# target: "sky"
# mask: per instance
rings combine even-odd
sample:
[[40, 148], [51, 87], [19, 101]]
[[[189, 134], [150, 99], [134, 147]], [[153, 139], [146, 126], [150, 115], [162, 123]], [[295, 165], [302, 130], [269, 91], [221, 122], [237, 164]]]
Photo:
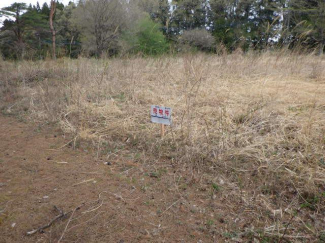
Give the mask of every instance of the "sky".
[[[17, 2], [23, 2], [27, 4], [28, 6], [31, 2], [32, 5], [36, 5], [37, 1], [39, 2], [40, 6], [42, 6], [44, 2], [47, 2], [50, 6], [50, 0], [0, 0], [0, 8], [6, 7], [11, 5], [12, 3]], [[70, 0], [59, 0], [59, 2], [64, 3], [62, 4], [67, 5], [69, 1]]]

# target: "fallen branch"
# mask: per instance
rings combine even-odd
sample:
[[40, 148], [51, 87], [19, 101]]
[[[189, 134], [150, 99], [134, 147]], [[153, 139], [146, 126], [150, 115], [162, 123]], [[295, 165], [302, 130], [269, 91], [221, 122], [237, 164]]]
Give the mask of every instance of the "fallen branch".
[[72, 213], [67, 223], [61, 236], [58, 241], [58, 243], [60, 243], [63, 238], [66, 231], [68, 227], [68, 226], [70, 223], [75, 212], [78, 208], [75, 208]]
[[44, 226], [40, 227], [37, 229], [27, 232], [28, 237], [29, 236], [34, 234], [38, 232], [41, 233], [45, 230], [44, 229], [48, 228], [55, 222], [59, 219], [60, 219], [64, 217], [73, 211], [70, 211], [66, 213], [65, 213], [60, 209], [58, 207], [54, 206], [55, 209], [61, 213], [54, 218], [47, 224]]

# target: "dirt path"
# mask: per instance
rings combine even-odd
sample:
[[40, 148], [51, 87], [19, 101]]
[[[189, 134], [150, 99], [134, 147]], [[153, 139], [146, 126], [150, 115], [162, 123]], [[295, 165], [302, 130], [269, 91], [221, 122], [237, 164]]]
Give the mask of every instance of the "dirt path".
[[[0, 138], [1, 144], [0, 149], [1, 161], [1, 207], [4, 211], [1, 215], [1, 236], [5, 242], [38, 242], [55, 240], [62, 236], [63, 229], [62, 225], [66, 224], [67, 220], [58, 221], [49, 229], [45, 230], [47, 234], [35, 234], [35, 236], [27, 237], [26, 232], [46, 224], [59, 213], [52, 209], [54, 205], [65, 211], [72, 210], [78, 206], [85, 204], [79, 211], [83, 211], [106, 201], [105, 214], [109, 214], [113, 222], [117, 215], [120, 202], [113, 196], [107, 193], [101, 195], [101, 199], [98, 203], [99, 194], [103, 191], [103, 187], [97, 184], [105, 184], [105, 191], [115, 193], [127, 190], [129, 186], [110, 176], [102, 176], [110, 170], [100, 163], [96, 163], [91, 156], [79, 151], [74, 151], [68, 148], [55, 150], [66, 142], [58, 133], [50, 129], [50, 133], [43, 131], [49, 127], [41, 130], [16, 121], [16, 119], [0, 116]], [[81, 239], [84, 243], [96, 237], [100, 241], [103, 236], [115, 239], [123, 239], [123, 234], [102, 234], [97, 227], [90, 227], [86, 230], [76, 235], [70, 231], [66, 233], [66, 239]], [[90, 219], [103, 210], [99, 209], [79, 216], [83, 216], [78, 223], [89, 221], [89, 225], [97, 221]], [[120, 221], [113, 224], [120, 228], [125, 227], [124, 222]], [[76, 184], [91, 179], [95, 180], [77, 185]], [[71, 226], [78, 224], [71, 222]], [[107, 227], [111, 223], [107, 222]]]
[[[211, 224], [206, 225], [206, 218], [207, 212], [201, 212], [198, 206], [207, 193], [201, 193], [204, 189], [194, 192], [185, 188], [175, 187], [175, 177], [168, 172], [174, 168], [159, 169], [157, 164], [147, 168], [156, 168], [156, 173], [150, 174], [150, 169], [146, 171], [136, 163], [127, 159], [127, 155], [122, 158], [117, 157], [114, 161], [110, 161], [111, 165], [105, 165], [102, 161], [98, 161], [88, 151], [76, 150], [67, 147], [57, 149], [68, 142], [59, 131], [50, 126], [38, 127], [19, 122], [15, 118], [0, 116], [0, 242], [131, 242], [200, 242], [218, 242]], [[26, 236], [27, 232], [45, 225], [59, 214], [54, 205], [65, 212], [74, 211], [66, 216], [56, 221], [41, 233], [37, 233], [31, 236]], [[186, 180], [180, 177], [177, 182]], [[222, 215], [223, 208], [219, 207]], [[160, 183], [163, 176], [164, 182]]]

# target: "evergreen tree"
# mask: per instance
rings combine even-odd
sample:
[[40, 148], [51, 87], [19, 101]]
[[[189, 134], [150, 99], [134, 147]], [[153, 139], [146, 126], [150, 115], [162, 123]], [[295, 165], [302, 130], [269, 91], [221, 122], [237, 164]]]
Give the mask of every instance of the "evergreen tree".
[[281, 41], [285, 44], [288, 44], [292, 46], [298, 45], [300, 46], [302, 45], [316, 50], [318, 47], [319, 53], [323, 53], [325, 45], [325, 1], [321, 0], [311, 0], [307, 1], [299, 0], [289, 0], [285, 6], [284, 24], [285, 23], [282, 37]]
[[66, 54], [70, 57], [77, 58], [81, 50], [80, 36], [80, 32], [75, 24], [73, 23], [72, 18], [72, 14], [75, 9], [76, 9], [76, 5], [72, 2], [70, 2], [68, 6], [67, 6], [62, 10], [58, 10], [56, 16], [55, 24], [55, 28], [59, 30], [57, 34], [57, 41]]
[[26, 3], [14, 3], [8, 7], [3, 8], [2, 11], [3, 15], [7, 17], [13, 17], [14, 20], [9, 19], [9, 18], [5, 20], [1, 29], [2, 51], [6, 53], [12, 51], [13, 57], [18, 58], [23, 58], [25, 53], [24, 30], [25, 23], [22, 17], [23, 12], [27, 9]]
[[39, 2], [37, 2], [36, 7], [37, 12], [40, 12], [41, 10]]
[[[209, 51], [214, 50], [215, 44], [222, 43], [231, 51], [239, 47], [246, 49], [250, 48], [259, 49], [265, 49], [272, 45], [295, 47], [300, 46], [323, 53], [325, 46], [325, 0], [177, 0], [91, 0], [80, 0], [78, 4], [70, 3], [67, 7], [56, 0], [56, 12], [53, 17], [53, 27], [57, 30], [55, 42], [59, 53], [73, 57], [77, 57], [81, 50], [81, 46], [91, 54], [99, 56], [104, 52], [112, 55], [118, 53], [122, 48], [122, 39], [126, 36], [134, 50], [146, 53], [158, 54], [169, 45], [160, 38], [162, 32], [169, 41], [191, 44], [202, 50]], [[42, 8], [38, 1], [36, 6], [16, 3], [0, 10], [0, 16], [8, 17], [3, 21], [0, 31], [0, 49], [3, 56], [20, 59], [25, 57], [36, 58], [44, 58], [53, 43], [49, 29], [49, 21], [50, 9], [48, 3], [43, 3]], [[153, 28], [151, 34], [148, 27]], [[144, 38], [148, 38], [147, 43]]]
[[168, 0], [159, 0], [158, 4], [158, 8], [154, 16], [154, 19], [157, 19], [158, 21], [162, 26], [163, 31], [168, 37], [172, 31], [171, 27], [170, 29], [171, 18], [170, 5]]
[[50, 11], [50, 9], [47, 3], [46, 2], [42, 5], [41, 14], [42, 14], [48, 17], [49, 17]]
[[204, 28], [206, 25], [207, 5], [208, 1], [204, 0], [174, 0], [175, 8], [173, 15], [173, 23], [178, 29], [178, 31], [193, 29], [198, 28]]

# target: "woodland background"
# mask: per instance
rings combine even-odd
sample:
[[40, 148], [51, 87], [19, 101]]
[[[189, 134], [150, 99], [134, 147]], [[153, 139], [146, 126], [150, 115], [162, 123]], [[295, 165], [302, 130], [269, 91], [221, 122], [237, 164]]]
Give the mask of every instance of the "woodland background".
[[[325, 44], [324, 30], [325, 26], [325, 2], [321, 0], [205, 0], [108, 0], [81, 0], [77, 3], [70, 2], [66, 7], [62, 3], [56, 2], [56, 10], [53, 17], [53, 25], [56, 32], [56, 56], [61, 57], [65, 56], [76, 58], [81, 55], [87, 57], [97, 57], [135, 54], [150, 55], [158, 55], [166, 53], [175, 53], [187, 51], [222, 52], [231, 52], [239, 48], [244, 51], [251, 50], [261, 50], [285, 47], [291, 49], [314, 51], [318, 54], [323, 53]], [[46, 3], [34, 6], [21, 3], [15, 3], [1, 10], [1, 16], [9, 17], [2, 24], [0, 31], [0, 50], [4, 59], [44, 59], [50, 55], [52, 43], [49, 19], [51, 5]]]

